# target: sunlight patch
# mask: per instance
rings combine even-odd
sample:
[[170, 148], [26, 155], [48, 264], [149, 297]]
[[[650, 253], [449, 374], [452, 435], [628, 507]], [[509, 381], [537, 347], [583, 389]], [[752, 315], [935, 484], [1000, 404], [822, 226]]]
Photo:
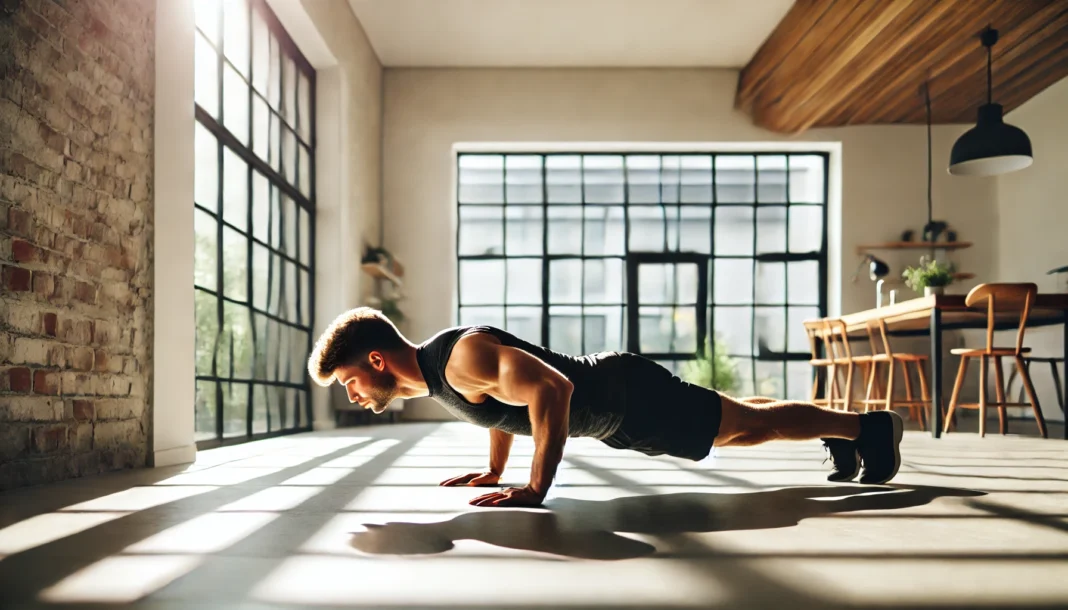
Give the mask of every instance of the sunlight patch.
[[62, 603], [91, 602], [104, 603], [124, 603], [133, 602], [160, 589], [195, 568], [203, 559], [197, 556], [126, 556], [122, 557], [108, 557], [72, 574], [40, 593], [39, 599], [47, 602]]
[[168, 503], [216, 490], [218, 486], [185, 486], [183, 487], [135, 487], [63, 508], [61, 511], [137, 511], [144, 510]]
[[209, 513], [179, 524], [149, 537], [126, 548], [124, 552], [153, 553], [211, 553], [221, 551], [260, 529], [279, 516], [273, 513]]
[[59, 512], [39, 515], [11, 525], [0, 531], [0, 555], [9, 555], [17, 553], [67, 537], [130, 514], [126, 512], [113, 512], [63, 513]]

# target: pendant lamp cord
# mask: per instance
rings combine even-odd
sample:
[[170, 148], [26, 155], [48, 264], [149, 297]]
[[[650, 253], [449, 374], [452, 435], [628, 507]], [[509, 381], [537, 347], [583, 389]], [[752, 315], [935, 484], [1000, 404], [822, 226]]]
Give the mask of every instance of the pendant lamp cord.
[[988, 104], [992, 104], [992, 67], [991, 69], [992, 61], [992, 45], [987, 45], [988, 59], [987, 73], [988, 81]]
[[928, 224], [933, 222], [932, 183], [932, 128], [931, 107], [928, 82], [924, 82], [924, 87], [926, 112], [927, 134], [927, 148], [928, 164], [927, 180]]

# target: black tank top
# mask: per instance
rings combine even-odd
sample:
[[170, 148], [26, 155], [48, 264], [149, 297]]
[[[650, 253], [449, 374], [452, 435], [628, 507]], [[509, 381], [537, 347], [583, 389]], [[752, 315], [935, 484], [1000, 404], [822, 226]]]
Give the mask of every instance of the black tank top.
[[491, 334], [506, 346], [520, 349], [539, 358], [566, 376], [574, 384], [569, 415], [569, 436], [603, 439], [613, 434], [619, 426], [625, 412], [625, 396], [623, 389], [621, 360], [618, 352], [605, 352], [579, 357], [562, 354], [527, 342], [505, 331], [489, 326], [464, 326], [443, 330], [417, 347], [417, 359], [431, 396], [457, 418], [484, 428], [494, 428], [516, 435], [532, 436], [528, 407], [505, 404], [489, 396], [480, 404], [470, 403], [451, 387], [445, 379], [445, 368], [455, 343], [465, 335], [478, 332]]

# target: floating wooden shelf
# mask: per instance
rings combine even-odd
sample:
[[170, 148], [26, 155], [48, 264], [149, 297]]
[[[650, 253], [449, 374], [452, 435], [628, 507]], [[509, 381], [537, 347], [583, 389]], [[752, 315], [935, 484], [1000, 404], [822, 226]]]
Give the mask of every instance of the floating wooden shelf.
[[[954, 280], [959, 281], [974, 279], [977, 276], [973, 273], [954, 273], [953, 276]], [[904, 278], [896, 278], [890, 279], [884, 278], [884, 284], [891, 285], [904, 285], [905, 283]]]
[[860, 245], [856, 247], [859, 255], [869, 250], [893, 250], [916, 249], [955, 250], [969, 248], [972, 246], [972, 242], [961, 242], [892, 242], [877, 244]]
[[380, 264], [374, 263], [363, 263], [362, 268], [365, 272], [374, 277], [387, 280], [399, 287], [403, 285], [402, 279]]

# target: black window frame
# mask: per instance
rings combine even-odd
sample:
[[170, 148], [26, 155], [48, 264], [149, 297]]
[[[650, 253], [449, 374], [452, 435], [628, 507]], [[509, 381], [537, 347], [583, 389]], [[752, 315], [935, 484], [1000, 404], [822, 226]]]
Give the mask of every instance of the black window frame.
[[[555, 303], [550, 298], [550, 266], [553, 261], [619, 259], [626, 270], [628, 257], [650, 251], [631, 249], [631, 212], [635, 207], [660, 208], [664, 214], [664, 251], [676, 252], [668, 247], [669, 224], [666, 220], [668, 209], [675, 211], [681, 225], [683, 208], [705, 208], [709, 209], [708, 282], [708, 336], [715, 336], [715, 310], [724, 307], [748, 308], [750, 316], [751, 354], [728, 354], [750, 362], [752, 382], [756, 387], [758, 362], [780, 363], [784, 397], [789, 390], [788, 362], [809, 361], [811, 354], [807, 346], [804, 351], [790, 351], [789, 316], [789, 273], [785, 276], [783, 304], [768, 305], [757, 302], [757, 270], [760, 263], [816, 262], [818, 269], [818, 303], [800, 305], [818, 309], [820, 317], [826, 317], [828, 308], [829, 210], [830, 154], [824, 151], [802, 149], [786, 151], [762, 150], [706, 150], [676, 151], [654, 150], [576, 150], [547, 152], [512, 150], [486, 151], [459, 151], [455, 152], [456, 200], [456, 293], [455, 322], [462, 323], [464, 308], [499, 308], [507, 325], [509, 307], [541, 307], [541, 346], [550, 347], [550, 308], [562, 306], [600, 306], [625, 308], [620, 330], [622, 348], [627, 348], [626, 321], [627, 293], [625, 284], [621, 302], [585, 303], [585, 276], [582, 281], [582, 303]], [[665, 157], [712, 157], [711, 201], [706, 203], [682, 203], [681, 190], [675, 201], [656, 204], [630, 202], [630, 172], [626, 163], [628, 156], [659, 157], [661, 169]], [[586, 231], [585, 210], [587, 206], [622, 207], [624, 216], [623, 253], [618, 255], [586, 255]], [[492, 157], [502, 157], [502, 200], [498, 203], [472, 203], [462, 201], [462, 160], [466, 157]], [[502, 244], [501, 253], [462, 254], [461, 236], [464, 210], [468, 208], [490, 208], [501, 207]], [[462, 262], [469, 260], [503, 260], [505, 269], [503, 303], [465, 303], [462, 296]], [[753, 209], [753, 246], [750, 254], [740, 255], [715, 254], [716, 211], [721, 207], [748, 207]], [[623, 201], [618, 203], [592, 203], [586, 201], [585, 161], [590, 157], [623, 157]], [[716, 181], [717, 157], [753, 157], [753, 201], [749, 203], [720, 202]], [[540, 254], [508, 254], [508, 205], [541, 206], [542, 249]], [[716, 261], [728, 259], [752, 261], [753, 295], [746, 304], [720, 303], [715, 300], [714, 277]], [[508, 157], [541, 157], [541, 203], [510, 204], [508, 200]], [[794, 157], [819, 157], [822, 161], [823, 177], [821, 202], [792, 202], [790, 195], [790, 159]], [[582, 242], [579, 253], [549, 254], [550, 209], [581, 208]], [[551, 157], [580, 157], [581, 199], [574, 202], [549, 202], [548, 162]], [[508, 303], [508, 260], [541, 260], [541, 303]], [[821, 208], [822, 234], [818, 251], [790, 252], [790, 208], [800, 206]], [[770, 207], [785, 207], [785, 243], [783, 252], [758, 253], [758, 209]], [[786, 157], [785, 202], [760, 201], [760, 157]], [[780, 309], [784, 320], [783, 352], [767, 349], [758, 342], [756, 319], [759, 312]], [[685, 357], [666, 355], [669, 359], [682, 360], [696, 358], [696, 353]], [[665, 184], [661, 170], [657, 185], [662, 195]], [[585, 323], [580, 324], [583, 333], [582, 342], [585, 348]]]
[[[310, 353], [313, 341], [315, 303], [316, 155], [316, 72], [264, 0], [243, 0], [248, 26], [248, 66], [244, 75], [225, 54], [224, 2], [217, 3], [216, 42], [206, 39], [216, 53], [217, 104], [214, 113], [195, 103], [195, 121], [216, 139], [217, 175], [215, 210], [194, 200], [194, 213], [208, 214], [215, 223], [215, 288], [194, 284], [195, 292], [214, 298], [216, 305], [216, 335], [210, 374], [197, 372], [195, 381], [214, 384], [215, 436], [195, 441], [199, 450], [312, 430], [311, 382], [302, 366], [298, 371], [299, 381], [288, 381], [293, 364], [293, 353], [275, 357], [273, 379], [257, 377], [257, 369], [269, 362], [271, 328], [302, 333], [288, 348], [303, 344], [305, 354]], [[219, 339], [223, 336], [225, 303], [247, 309], [252, 345], [252, 376], [245, 378], [235, 377], [234, 342], [230, 337], [228, 375], [219, 375]], [[277, 43], [278, 107], [272, 105], [269, 91], [259, 92], [254, 85], [254, 12], [266, 23], [269, 48], [273, 39]], [[244, 230], [225, 219], [224, 152], [228, 149], [247, 165]], [[229, 64], [247, 87], [248, 146], [225, 125], [224, 73]], [[243, 301], [224, 294], [224, 228], [237, 233], [247, 244], [245, 264], [246, 293]], [[223, 388], [247, 390], [244, 434], [227, 435], [225, 431]], [[268, 156], [272, 156], [272, 122], [277, 121], [278, 159], [265, 159], [254, 152], [256, 128], [253, 102], [258, 98], [267, 109]], [[267, 180], [268, 240], [257, 238], [253, 219], [255, 211], [253, 179], [257, 172]], [[254, 245], [266, 250], [268, 261], [267, 294], [263, 309], [256, 306], [254, 296]], [[265, 405], [267, 432], [254, 432], [257, 386], [267, 391], [275, 387], [281, 401], [275, 414]], [[292, 85], [293, 120], [287, 119], [286, 60], [293, 62], [293, 76], [303, 76], [307, 84], [307, 98], [303, 100], [299, 80]], [[296, 284], [291, 297], [285, 294], [288, 268]], [[268, 337], [257, 338], [257, 315], [263, 319]], [[286, 154], [292, 154], [293, 176], [286, 176]], [[272, 295], [274, 274], [278, 274], [279, 295]], [[293, 300], [295, 311], [283, 310], [283, 301]], [[291, 220], [284, 211], [275, 216], [277, 199], [279, 212], [288, 209], [296, 213]], [[297, 148], [291, 153], [286, 147], [289, 135]], [[285, 244], [288, 234], [294, 235], [295, 244]], [[279, 428], [271, 428], [276, 414]], [[275, 270], [276, 258], [284, 266]], [[273, 297], [277, 312], [270, 311]], [[301, 243], [305, 230], [308, 244]]]

